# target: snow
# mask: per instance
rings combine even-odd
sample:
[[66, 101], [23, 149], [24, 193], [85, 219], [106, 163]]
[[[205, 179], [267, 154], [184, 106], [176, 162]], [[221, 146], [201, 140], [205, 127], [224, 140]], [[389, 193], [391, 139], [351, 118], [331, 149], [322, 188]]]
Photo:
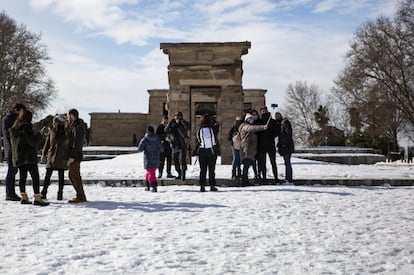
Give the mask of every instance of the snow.
[[[0, 200], [0, 233], [2, 237], [0, 241], [0, 274], [252, 274], [365, 274], [369, 273], [388, 274], [414, 274], [414, 187], [281, 186], [219, 187], [219, 192], [199, 193], [199, 186], [183, 185], [160, 186], [158, 193], [145, 192], [143, 187], [109, 187], [104, 184], [84, 185], [88, 203], [74, 205], [65, 202], [75, 194], [72, 186], [65, 186], [64, 201], [56, 201], [57, 184], [53, 182], [49, 189], [50, 206], [41, 207]], [[391, 178], [414, 179], [414, 167], [407, 165], [340, 165], [292, 158], [294, 178]], [[135, 153], [106, 160], [82, 162], [81, 171], [83, 178], [143, 179], [145, 174], [142, 164], [142, 153]], [[227, 165], [217, 165], [217, 178], [229, 178], [231, 168]], [[197, 178], [199, 170], [197, 164], [189, 167], [189, 178]], [[284, 173], [283, 162], [278, 155], [278, 168], [282, 178]], [[4, 178], [7, 165], [0, 164], [0, 175]], [[38, 165], [42, 178], [45, 170], [43, 165]], [[28, 186], [27, 191], [32, 195], [32, 189]]]

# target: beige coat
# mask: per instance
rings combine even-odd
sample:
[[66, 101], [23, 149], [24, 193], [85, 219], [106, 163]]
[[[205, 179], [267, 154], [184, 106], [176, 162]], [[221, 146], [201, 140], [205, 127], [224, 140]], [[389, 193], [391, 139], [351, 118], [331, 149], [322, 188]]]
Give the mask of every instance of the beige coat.
[[242, 143], [241, 141], [240, 152], [240, 159], [242, 160], [247, 158], [250, 159], [255, 160], [255, 156], [257, 152], [257, 137], [256, 132], [262, 131], [265, 130], [266, 125], [252, 125], [245, 122], [240, 125], [239, 130], [241, 137]]

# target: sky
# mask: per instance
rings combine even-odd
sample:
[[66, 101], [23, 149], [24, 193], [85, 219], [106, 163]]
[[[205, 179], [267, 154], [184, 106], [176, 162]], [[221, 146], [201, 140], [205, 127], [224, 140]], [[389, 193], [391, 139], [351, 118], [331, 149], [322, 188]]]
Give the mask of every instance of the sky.
[[327, 92], [334, 86], [333, 81], [344, 66], [344, 57], [355, 32], [362, 24], [379, 16], [393, 16], [398, 0], [200, 0], [196, 1], [190, 0], [60, 0], [0, 0], [0, 8], [19, 23], [24, 24], [32, 32], [41, 34], [43, 43], [47, 46], [51, 61], [47, 66], [48, 73], [55, 81], [59, 93], [44, 114], [64, 113], [70, 108], [77, 108], [84, 120], [88, 121], [90, 112], [131, 112], [148, 113], [148, 89], [168, 89], [168, 57], [160, 49], [160, 43], [205, 42], [236, 42], [251, 41], [251, 47], [247, 55], [242, 56], [243, 64], [243, 87], [249, 89], [267, 89], [266, 100], [267, 105], [275, 103], [283, 108], [287, 86], [301, 80], [316, 85], [323, 91]]

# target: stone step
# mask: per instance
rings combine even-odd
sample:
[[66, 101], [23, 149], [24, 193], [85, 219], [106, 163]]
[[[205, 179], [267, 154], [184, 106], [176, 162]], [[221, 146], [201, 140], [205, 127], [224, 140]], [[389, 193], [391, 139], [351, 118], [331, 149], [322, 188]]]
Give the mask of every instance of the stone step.
[[[354, 186], [414, 186], [414, 179], [294, 179], [294, 185], [331, 185]], [[137, 187], [145, 185], [145, 179], [84, 179], [83, 181], [85, 185], [94, 184], [98, 184], [103, 186], [122, 187]], [[184, 181], [173, 179], [158, 179], [158, 185], [163, 186], [180, 185], [199, 186], [199, 179], [188, 179]], [[239, 187], [240, 183], [231, 179], [216, 179], [217, 186], [230, 187]], [[271, 179], [265, 184], [256, 184], [259, 185], [271, 185]], [[57, 181], [52, 179], [51, 183], [56, 185]], [[65, 185], [70, 185], [69, 181], [65, 179]], [[4, 180], [0, 180], [0, 185], [4, 185]], [[31, 185], [31, 180], [27, 180], [27, 185]], [[254, 183], [252, 179], [250, 183]]]

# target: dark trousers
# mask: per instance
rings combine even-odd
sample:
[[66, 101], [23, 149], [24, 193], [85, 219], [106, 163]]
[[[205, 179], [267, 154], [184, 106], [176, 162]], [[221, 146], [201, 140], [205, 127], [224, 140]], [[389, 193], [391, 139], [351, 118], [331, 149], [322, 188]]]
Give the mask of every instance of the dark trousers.
[[69, 178], [76, 192], [76, 198], [77, 198], [83, 201], [86, 201], [86, 197], [84, 192], [82, 179], [80, 173], [80, 161], [76, 160], [75, 160], [68, 166], [69, 170]]
[[285, 166], [285, 179], [289, 182], [293, 182], [292, 168], [291, 163], [291, 154], [286, 154], [284, 155], [283, 155]]
[[[58, 173], [58, 192], [63, 192], [64, 184], [64, 170], [62, 169], [57, 169]], [[47, 167], [44, 182], [43, 190], [44, 190], [46, 193], [49, 185], [50, 185], [50, 181], [52, 173], [53, 173], [53, 169]], [[43, 191], [42, 192], [43, 194]]]
[[186, 155], [186, 149], [173, 149], [173, 158], [175, 169], [179, 176], [181, 176], [187, 170]]
[[254, 160], [247, 158], [242, 160], [243, 168], [242, 179], [242, 183], [243, 185], [247, 185], [249, 184], [248, 177], [248, 171], [250, 166], [253, 165], [254, 161]]
[[11, 153], [10, 153], [7, 160], [8, 165], [8, 169], [5, 181], [6, 189], [6, 196], [12, 196], [16, 194], [15, 191], [15, 177], [18, 171], [18, 168], [14, 167], [13, 168], [12, 159]]
[[213, 152], [212, 148], [201, 148], [200, 147], [199, 152], [200, 177], [199, 182], [200, 182], [200, 186], [205, 186], [206, 184], [206, 179], [207, 171], [208, 169], [209, 177], [209, 182], [210, 186], [215, 186], [216, 183], [215, 178], [215, 170], [217, 157], [215, 153]]
[[19, 177], [20, 175], [19, 184], [20, 192], [22, 193], [26, 193], [26, 187], [27, 173], [29, 172], [32, 179], [32, 182], [34, 194], [39, 194], [40, 192], [40, 181], [38, 168], [37, 164], [28, 164], [18, 167], [19, 171]]
[[162, 175], [164, 168], [164, 164], [166, 160], [166, 167], [167, 175], [170, 175], [171, 173], [172, 157], [172, 153], [171, 149], [167, 150], [163, 149], [165, 150], [164, 152], [160, 154], [159, 159], [159, 164], [158, 171], [159, 169], [159, 174]]
[[262, 152], [258, 152], [257, 156], [258, 168], [258, 172], [259, 176], [262, 175], [262, 179], [265, 180], [266, 180], [267, 176], [266, 161], [266, 154], [268, 155], [271, 163], [274, 179], [278, 179], [278, 174], [276, 162], [276, 151], [270, 151], [272, 152], [266, 151]]

